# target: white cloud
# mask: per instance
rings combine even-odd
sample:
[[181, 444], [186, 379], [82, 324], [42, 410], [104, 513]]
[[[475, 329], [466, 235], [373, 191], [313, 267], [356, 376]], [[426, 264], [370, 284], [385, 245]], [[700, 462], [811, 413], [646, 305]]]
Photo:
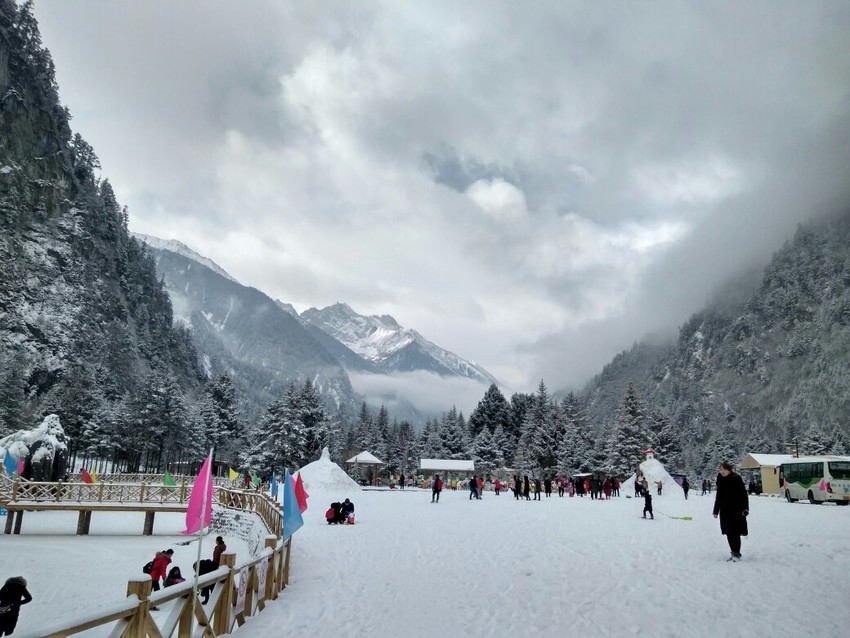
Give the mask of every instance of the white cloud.
[[465, 194], [483, 211], [497, 220], [520, 220], [526, 218], [527, 210], [525, 198], [521, 190], [502, 179], [498, 178], [492, 180], [480, 179], [471, 184]]

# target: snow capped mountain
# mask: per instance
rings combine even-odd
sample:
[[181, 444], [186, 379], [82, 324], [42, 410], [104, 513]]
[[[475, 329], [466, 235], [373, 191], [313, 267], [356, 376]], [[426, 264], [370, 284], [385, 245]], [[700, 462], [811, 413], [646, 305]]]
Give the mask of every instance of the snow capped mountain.
[[140, 233], [130, 233], [137, 239], [152, 248], [160, 250], [165, 250], [176, 253], [203, 265], [225, 278], [233, 282], [238, 283], [235, 279], [213, 261], [197, 253], [184, 244], [176, 240], [167, 240]]
[[302, 322], [319, 328], [371, 363], [379, 370], [384, 373], [420, 370], [433, 372], [442, 376], [458, 376], [477, 380], [483, 383], [497, 383], [496, 379], [482, 367], [464, 359], [430, 342], [414, 330], [404, 328], [390, 315], [374, 316], [364, 316], [357, 313], [347, 304], [338, 303], [323, 309], [310, 308], [300, 315]]

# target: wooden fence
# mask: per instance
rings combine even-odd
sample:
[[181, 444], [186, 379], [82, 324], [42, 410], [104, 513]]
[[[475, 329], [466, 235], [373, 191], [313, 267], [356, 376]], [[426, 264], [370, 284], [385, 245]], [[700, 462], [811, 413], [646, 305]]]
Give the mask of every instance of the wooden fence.
[[[276, 599], [289, 582], [291, 538], [281, 543], [283, 516], [280, 505], [264, 494], [216, 487], [216, 499], [219, 506], [256, 513], [269, 531], [262, 553], [258, 557], [237, 565], [235, 553], [227, 552], [222, 555], [219, 570], [199, 577], [198, 588], [212, 587], [208, 605], [202, 605], [193, 591], [195, 579], [152, 593], [152, 581], [146, 574], [129, 581], [125, 601], [80, 619], [62, 622], [23, 638], [64, 638], [101, 627], [110, 638], [203, 638], [227, 635], [237, 625], [241, 626], [247, 619], [263, 610], [268, 601]], [[157, 607], [159, 611], [151, 614], [151, 607]]]

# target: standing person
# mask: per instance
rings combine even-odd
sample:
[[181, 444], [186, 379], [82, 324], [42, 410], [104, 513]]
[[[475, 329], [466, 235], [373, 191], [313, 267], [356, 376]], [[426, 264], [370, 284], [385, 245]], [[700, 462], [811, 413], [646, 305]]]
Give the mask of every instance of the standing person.
[[22, 576], [9, 577], [0, 590], [0, 636], [8, 636], [12, 635], [18, 621], [21, 606], [32, 601], [32, 597], [27, 589], [27, 580]]
[[482, 475], [482, 477], [477, 478], [478, 496], [479, 500], [483, 497], [483, 493], [485, 488], [485, 482]]
[[642, 518], [646, 518], [646, 514], [649, 512], [650, 518], [654, 520], [652, 505], [652, 496], [648, 488], [643, 488], [642, 491], [645, 501]]
[[439, 502], [440, 491], [441, 493], [443, 485], [439, 475], [435, 475], [432, 488], [432, 503]]
[[530, 499], [530, 486], [529, 477], [526, 475], [524, 475], [523, 480], [523, 494], [528, 502]]
[[552, 479], [547, 476], [544, 480], [544, 491], [546, 495], [547, 498], [550, 498], [552, 493]]
[[613, 493], [615, 497], [619, 497], [620, 495], [619, 493], [620, 483], [619, 479], [615, 476], [612, 481], [612, 485]]
[[514, 492], [515, 500], [519, 500], [521, 492], [521, 483], [518, 475], [514, 475], [513, 480], [513, 488]]
[[657, 490], [657, 494], [660, 495], [662, 494], [662, 489], [663, 485], [662, 481], [658, 480], [659, 481], [655, 481]]
[[167, 575], [167, 569], [172, 560], [173, 550], [169, 548], [169, 549], [156, 553], [150, 573], [153, 591], [160, 591], [160, 579], [165, 579]]
[[534, 500], [539, 502], [541, 491], [541, 479], [536, 477], [534, 480]]
[[603, 484], [603, 491], [606, 499], [610, 499], [612, 492], [612, 487], [610, 478], [606, 478]]
[[688, 498], [688, 494], [690, 487], [687, 477], [684, 477], [681, 486], [683, 490], [684, 496], [687, 501]]
[[213, 550], [212, 560], [216, 565], [216, 569], [220, 564], [220, 558], [223, 552], [226, 551], [226, 545], [224, 541], [222, 536], [216, 536], [216, 543]]
[[476, 479], [473, 475], [468, 481], [468, 485], [470, 494], [469, 496], [469, 500], [475, 499], [479, 499], [478, 492], [478, 484]]
[[738, 474], [734, 472], [731, 465], [725, 462], [720, 464], [719, 473], [716, 480], [716, 496], [713, 511], [714, 517], [720, 519], [721, 534], [726, 535], [731, 554], [730, 561], [737, 561], [741, 559], [741, 537], [748, 535], [747, 517], [748, 513], [748, 495], [742, 479]]
[[399, 486], [401, 490], [404, 490], [405, 486], [405, 475], [401, 474], [399, 478]]

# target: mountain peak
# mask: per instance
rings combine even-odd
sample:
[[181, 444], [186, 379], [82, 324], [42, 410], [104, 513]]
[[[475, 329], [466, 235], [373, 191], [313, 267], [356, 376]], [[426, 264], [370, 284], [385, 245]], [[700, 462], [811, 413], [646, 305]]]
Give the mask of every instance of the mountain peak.
[[181, 255], [199, 263], [207, 267], [211, 270], [231, 281], [237, 283], [237, 280], [230, 275], [222, 268], [210, 259], [199, 254], [178, 240], [168, 239], [163, 239], [153, 236], [140, 233], [131, 233], [135, 238], [154, 249], [167, 250]]
[[483, 368], [433, 344], [414, 330], [404, 328], [391, 315], [360, 315], [345, 303], [337, 303], [322, 309], [310, 308], [301, 315], [301, 320], [326, 333], [374, 365], [383, 373], [425, 371], [445, 376], [460, 376], [490, 383], [496, 382], [495, 378]]

